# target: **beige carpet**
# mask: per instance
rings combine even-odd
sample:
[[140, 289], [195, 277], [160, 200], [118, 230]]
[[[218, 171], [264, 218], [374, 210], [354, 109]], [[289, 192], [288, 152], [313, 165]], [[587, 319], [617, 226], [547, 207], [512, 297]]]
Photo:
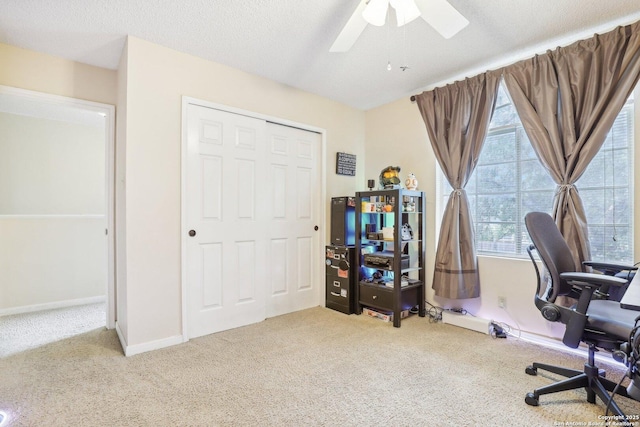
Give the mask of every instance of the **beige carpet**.
[[0, 317], [0, 357], [4, 357], [30, 349], [36, 348], [57, 341], [106, 326], [106, 303], [97, 303], [78, 306]]
[[[543, 396], [539, 408], [524, 404], [524, 394], [553, 380], [545, 374], [534, 377], [524, 374], [524, 368], [534, 360], [582, 369], [583, 359], [510, 338], [498, 339], [414, 316], [404, 320], [401, 329], [365, 316], [346, 315], [320, 307], [266, 320], [258, 324], [203, 337], [181, 345], [128, 358], [124, 357], [115, 332], [100, 328], [65, 340], [0, 358], [0, 409], [9, 413], [10, 425], [21, 426], [548, 426], [603, 422], [604, 405], [586, 403], [584, 390]], [[640, 414], [640, 403], [619, 399], [620, 406], [629, 414]], [[622, 365], [608, 373], [613, 380], [622, 377]]]

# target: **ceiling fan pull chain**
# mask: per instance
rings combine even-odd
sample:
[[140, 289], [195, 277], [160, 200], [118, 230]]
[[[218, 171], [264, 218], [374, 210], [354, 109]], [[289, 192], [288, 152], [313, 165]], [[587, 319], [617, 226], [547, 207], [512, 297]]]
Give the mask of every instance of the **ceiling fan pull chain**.
[[402, 48], [403, 54], [403, 64], [400, 68], [404, 71], [405, 71], [409, 68], [407, 64], [407, 50], [406, 43], [407, 45], [406, 34], [406, 26], [407, 25], [403, 26], [403, 44]]
[[[392, 67], [390, 59], [390, 55], [391, 51], [390, 46], [390, 25], [387, 25], [387, 31], [386, 38], [388, 62], [387, 66], [387, 70], [390, 71], [392, 70]], [[388, 7], [387, 12], [386, 11], [387, 16], [386, 20], [389, 21], [390, 17], [390, 11]]]

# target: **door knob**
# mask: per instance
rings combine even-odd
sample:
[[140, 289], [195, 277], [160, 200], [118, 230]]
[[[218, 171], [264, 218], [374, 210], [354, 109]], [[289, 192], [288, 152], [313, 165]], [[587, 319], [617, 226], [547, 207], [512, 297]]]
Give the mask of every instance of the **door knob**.
[[196, 231], [195, 230], [191, 230], [187, 233], [190, 234], [188, 235], [192, 237], [196, 235]]
[[314, 225], [314, 230], [317, 231], [318, 231], [319, 227], [316, 225], [315, 227]]

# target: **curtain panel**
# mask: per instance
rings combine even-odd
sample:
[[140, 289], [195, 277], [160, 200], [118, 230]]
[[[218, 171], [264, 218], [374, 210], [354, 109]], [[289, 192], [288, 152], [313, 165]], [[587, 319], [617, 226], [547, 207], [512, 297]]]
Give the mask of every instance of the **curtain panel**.
[[576, 267], [581, 270], [582, 261], [591, 259], [586, 216], [581, 198], [575, 184], [603, 144], [618, 114], [637, 83], [640, 72], [640, 26], [639, 22], [562, 47], [506, 67], [503, 71], [504, 80], [527, 135], [539, 159], [558, 186], [553, 202], [553, 217], [561, 232], [572, 250]]
[[433, 282], [432, 286], [437, 296], [455, 299], [474, 298], [480, 296], [480, 282], [479, 278], [473, 228], [467, 195], [464, 188], [475, 167], [486, 136], [496, 100], [500, 76], [500, 72], [488, 72], [484, 74], [416, 95], [416, 100], [421, 114], [424, 120], [435, 155], [440, 166], [453, 190], [449, 197], [443, 216], [437, 248]]

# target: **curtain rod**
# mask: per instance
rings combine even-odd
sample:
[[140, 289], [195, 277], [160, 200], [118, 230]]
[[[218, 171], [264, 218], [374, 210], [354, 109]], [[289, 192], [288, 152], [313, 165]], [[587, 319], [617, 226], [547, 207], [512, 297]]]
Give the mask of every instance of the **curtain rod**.
[[411, 103], [412, 102], [415, 102], [416, 100], [416, 95], [412, 95], [410, 98]]

